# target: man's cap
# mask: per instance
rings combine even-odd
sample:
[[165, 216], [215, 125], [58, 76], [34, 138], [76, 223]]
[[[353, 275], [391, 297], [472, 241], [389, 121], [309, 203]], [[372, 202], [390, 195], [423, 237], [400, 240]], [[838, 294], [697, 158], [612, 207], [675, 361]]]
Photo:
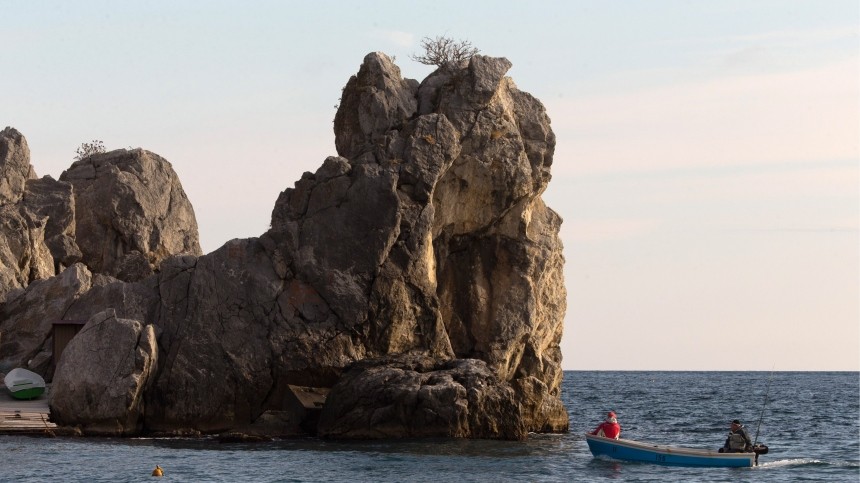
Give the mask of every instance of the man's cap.
[[741, 425], [741, 424], [740, 420], [736, 419], [732, 421], [732, 424]]
[[608, 416], [610, 418], [614, 418], [616, 417], [616, 413], [613, 411], [609, 411]]

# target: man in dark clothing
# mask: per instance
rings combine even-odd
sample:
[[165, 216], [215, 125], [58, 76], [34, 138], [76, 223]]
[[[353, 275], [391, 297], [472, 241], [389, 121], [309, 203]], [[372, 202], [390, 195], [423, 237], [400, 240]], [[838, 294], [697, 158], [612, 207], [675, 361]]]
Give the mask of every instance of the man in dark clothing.
[[752, 451], [753, 443], [746, 429], [738, 419], [732, 421], [730, 431], [723, 448], [720, 448], [720, 452], [741, 452]]

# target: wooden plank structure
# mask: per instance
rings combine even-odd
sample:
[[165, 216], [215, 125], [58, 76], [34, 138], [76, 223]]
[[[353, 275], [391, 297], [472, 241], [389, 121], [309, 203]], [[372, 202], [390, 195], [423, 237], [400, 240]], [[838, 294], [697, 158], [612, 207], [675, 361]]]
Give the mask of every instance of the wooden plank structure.
[[53, 435], [58, 426], [50, 420], [50, 411], [47, 396], [50, 390], [50, 386], [46, 387], [46, 394], [35, 400], [17, 400], [12, 397], [4, 385], [0, 384], [0, 434], [36, 434]]
[[316, 434], [318, 422], [327, 397], [331, 388], [299, 386], [293, 385], [287, 385], [289, 391], [285, 395], [284, 400], [285, 406], [290, 407], [290, 412], [298, 416], [302, 430], [310, 434]]
[[56, 370], [56, 366], [65, 348], [71, 340], [83, 327], [87, 321], [85, 320], [60, 320], [52, 323], [53, 351], [51, 373], [52, 375]]
[[293, 395], [302, 407], [307, 410], [321, 410], [325, 402], [327, 396], [330, 391], [330, 388], [309, 387], [304, 386], [288, 385]]

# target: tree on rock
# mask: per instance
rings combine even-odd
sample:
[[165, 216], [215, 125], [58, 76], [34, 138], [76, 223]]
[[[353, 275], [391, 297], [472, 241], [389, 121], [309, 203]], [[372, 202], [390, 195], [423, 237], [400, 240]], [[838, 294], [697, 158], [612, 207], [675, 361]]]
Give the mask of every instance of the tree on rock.
[[421, 46], [424, 50], [424, 55], [413, 55], [411, 59], [426, 65], [433, 65], [443, 68], [448, 68], [469, 60], [472, 57], [481, 51], [473, 46], [470, 42], [464, 40], [456, 41], [450, 38], [442, 36], [438, 36], [434, 38], [424, 37], [421, 42]]
[[74, 159], [75, 161], [79, 161], [87, 158], [95, 154], [105, 153], [106, 151], [105, 147], [102, 141], [98, 140], [94, 140], [88, 143], [82, 143], [76, 150], [76, 155]]

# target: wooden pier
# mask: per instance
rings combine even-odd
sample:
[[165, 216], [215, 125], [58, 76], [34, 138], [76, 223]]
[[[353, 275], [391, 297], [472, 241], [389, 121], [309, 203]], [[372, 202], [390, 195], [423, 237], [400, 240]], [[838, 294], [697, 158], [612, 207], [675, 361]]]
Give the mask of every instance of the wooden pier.
[[49, 421], [50, 413], [48, 402], [48, 394], [51, 387], [47, 388], [46, 393], [34, 400], [18, 400], [13, 398], [3, 385], [0, 385], [0, 434], [13, 434], [54, 435], [57, 425]]

